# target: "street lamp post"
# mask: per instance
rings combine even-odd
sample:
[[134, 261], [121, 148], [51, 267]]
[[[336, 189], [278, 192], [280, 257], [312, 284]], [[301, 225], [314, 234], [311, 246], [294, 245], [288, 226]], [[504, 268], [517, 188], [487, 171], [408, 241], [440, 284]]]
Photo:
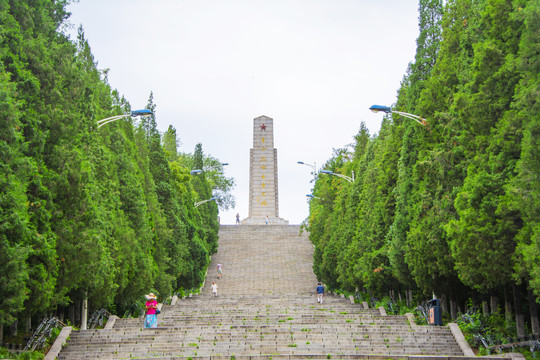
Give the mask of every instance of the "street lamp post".
[[[126, 114], [118, 115], [99, 120], [97, 122], [99, 128], [111, 122], [122, 119], [127, 117], [131, 117], [136, 118], [136, 117], [152, 115], [152, 111], [145, 109], [140, 110], [135, 110], [130, 112], [130, 114]], [[87, 330], [88, 306], [88, 299], [87, 295], [85, 295], [82, 306], [81, 323], [81, 330]]]
[[354, 182], [354, 172], [352, 172], [352, 177], [348, 177], [348, 176], [332, 172], [333, 171], [325, 170], [321, 170], [320, 172], [324, 174], [326, 174], [336, 176], [344, 179], [352, 183]]
[[205, 200], [197, 202], [194, 204], [196, 208], [201, 205], [207, 202], [213, 201], [219, 199], [216, 197], [215, 197]]
[[369, 108], [372, 112], [376, 113], [381, 112], [379, 111], [389, 114], [397, 114], [402, 116], [413, 120], [424, 126], [428, 125], [427, 124], [427, 120], [417, 115], [399, 111], [395, 111], [391, 109], [391, 108], [387, 106], [377, 105], [373, 105]]
[[141, 109], [143, 110], [137, 110], [131, 111], [131, 113], [130, 114], [126, 114], [118, 115], [99, 120], [97, 121], [98, 127], [99, 128], [111, 122], [122, 119], [128, 117], [136, 118], [136, 117], [152, 115], [153, 114], [151, 110], [145, 109]]

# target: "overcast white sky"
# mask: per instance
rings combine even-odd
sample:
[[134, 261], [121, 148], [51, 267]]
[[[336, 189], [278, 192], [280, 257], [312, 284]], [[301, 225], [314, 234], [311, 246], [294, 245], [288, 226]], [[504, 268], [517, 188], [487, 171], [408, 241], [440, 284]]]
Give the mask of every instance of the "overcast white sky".
[[368, 109], [372, 104], [391, 105], [396, 101], [396, 94], [409, 62], [413, 61], [418, 33], [418, 0], [91, 0], [81, 0], [67, 7], [71, 13], [72, 33], [82, 24], [99, 69], [109, 69], [109, 83], [127, 98], [133, 109], [144, 108], [153, 90], [159, 131], [165, 131], [170, 124], [175, 127], [181, 143], [180, 152], [193, 152], [196, 144], [202, 143], [204, 152], [231, 164], [225, 168], [225, 176], [235, 178], [236, 209], [220, 213], [221, 224], [233, 224], [238, 211], [243, 219], [248, 216], [249, 166], [249, 151], [252, 146], [252, 126], [254, 118], [263, 115], [273, 118], [278, 161], [280, 216], [295, 224], [301, 223], [309, 214], [306, 196], [312, 189], [310, 168], [296, 162], [316, 163], [318, 168], [331, 157], [333, 148], [340, 148], [351, 143], [363, 120], [372, 134], [379, 132], [382, 115], [371, 113]]

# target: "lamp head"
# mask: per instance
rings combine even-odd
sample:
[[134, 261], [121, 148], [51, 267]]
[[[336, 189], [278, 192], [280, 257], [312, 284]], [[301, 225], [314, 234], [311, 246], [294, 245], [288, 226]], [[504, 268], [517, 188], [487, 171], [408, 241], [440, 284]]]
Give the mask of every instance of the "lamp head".
[[373, 105], [369, 108], [372, 112], [377, 113], [380, 111], [387, 113], [391, 113], [392, 111], [390, 107], [379, 105]]
[[198, 169], [193, 169], [195, 170], [191, 170], [190, 173], [192, 175], [194, 175], [202, 173], [202, 170]]
[[143, 109], [139, 110], [135, 110], [131, 111], [130, 116], [130, 117], [145, 116], [152, 115], [153, 113], [153, 112], [147, 109]]
[[333, 175], [333, 172], [328, 170], [321, 170], [320, 172], [325, 174], [332, 175]]

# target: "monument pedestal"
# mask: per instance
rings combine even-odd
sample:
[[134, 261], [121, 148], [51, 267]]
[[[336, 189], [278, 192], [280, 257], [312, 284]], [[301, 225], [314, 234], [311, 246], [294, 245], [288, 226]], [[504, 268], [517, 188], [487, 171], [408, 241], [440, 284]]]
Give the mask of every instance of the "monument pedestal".
[[241, 221], [242, 226], [243, 225], [288, 225], [289, 221], [282, 218], [278, 218], [274, 217], [272, 218], [268, 218], [268, 222], [267, 223], [266, 218], [249, 218], [249, 217]]

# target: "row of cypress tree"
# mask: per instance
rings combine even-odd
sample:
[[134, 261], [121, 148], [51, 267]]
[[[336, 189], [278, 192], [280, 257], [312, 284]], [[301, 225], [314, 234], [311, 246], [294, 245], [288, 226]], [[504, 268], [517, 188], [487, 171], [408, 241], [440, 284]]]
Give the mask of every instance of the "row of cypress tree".
[[[104, 307], [121, 315], [146, 293], [153, 291], [164, 297], [179, 289], [196, 287], [202, 282], [210, 256], [217, 251], [218, 207], [214, 201], [196, 208], [194, 202], [212, 197], [212, 189], [218, 187], [225, 198], [233, 182], [223, 176], [223, 169], [219, 161], [203, 153], [200, 143], [192, 154], [177, 154], [176, 130], [171, 127], [162, 138], [156, 127], [156, 107], [150, 94], [147, 108], [155, 113], [138, 124], [128, 121], [116, 121], [98, 129], [96, 121], [114, 115], [130, 112], [130, 104], [107, 83], [107, 71], [99, 70], [81, 28], [75, 42], [62, 32], [67, 23], [66, 0], [0, 0], [0, 313], [0, 327], [53, 313], [62, 313], [87, 297], [91, 308]], [[191, 169], [210, 169], [213, 175], [190, 176]]]
[[314, 269], [318, 277], [331, 287], [349, 290], [362, 289], [380, 297], [392, 290], [403, 291], [412, 288], [421, 299], [436, 295], [450, 300], [453, 314], [470, 297], [493, 300], [493, 307], [497, 306], [497, 299], [505, 296], [508, 312], [514, 293], [516, 315], [524, 304], [534, 311], [540, 295], [540, 10], [539, 0], [447, 0], [419, 0], [419, 34], [416, 56], [402, 82], [394, 109], [418, 115], [426, 119], [425, 125], [395, 114], [384, 118], [379, 133], [371, 136], [363, 123], [351, 146], [335, 150], [333, 157], [326, 162], [324, 169], [356, 178], [352, 184], [339, 177], [318, 174], [315, 184], [307, 222], [315, 249]]

